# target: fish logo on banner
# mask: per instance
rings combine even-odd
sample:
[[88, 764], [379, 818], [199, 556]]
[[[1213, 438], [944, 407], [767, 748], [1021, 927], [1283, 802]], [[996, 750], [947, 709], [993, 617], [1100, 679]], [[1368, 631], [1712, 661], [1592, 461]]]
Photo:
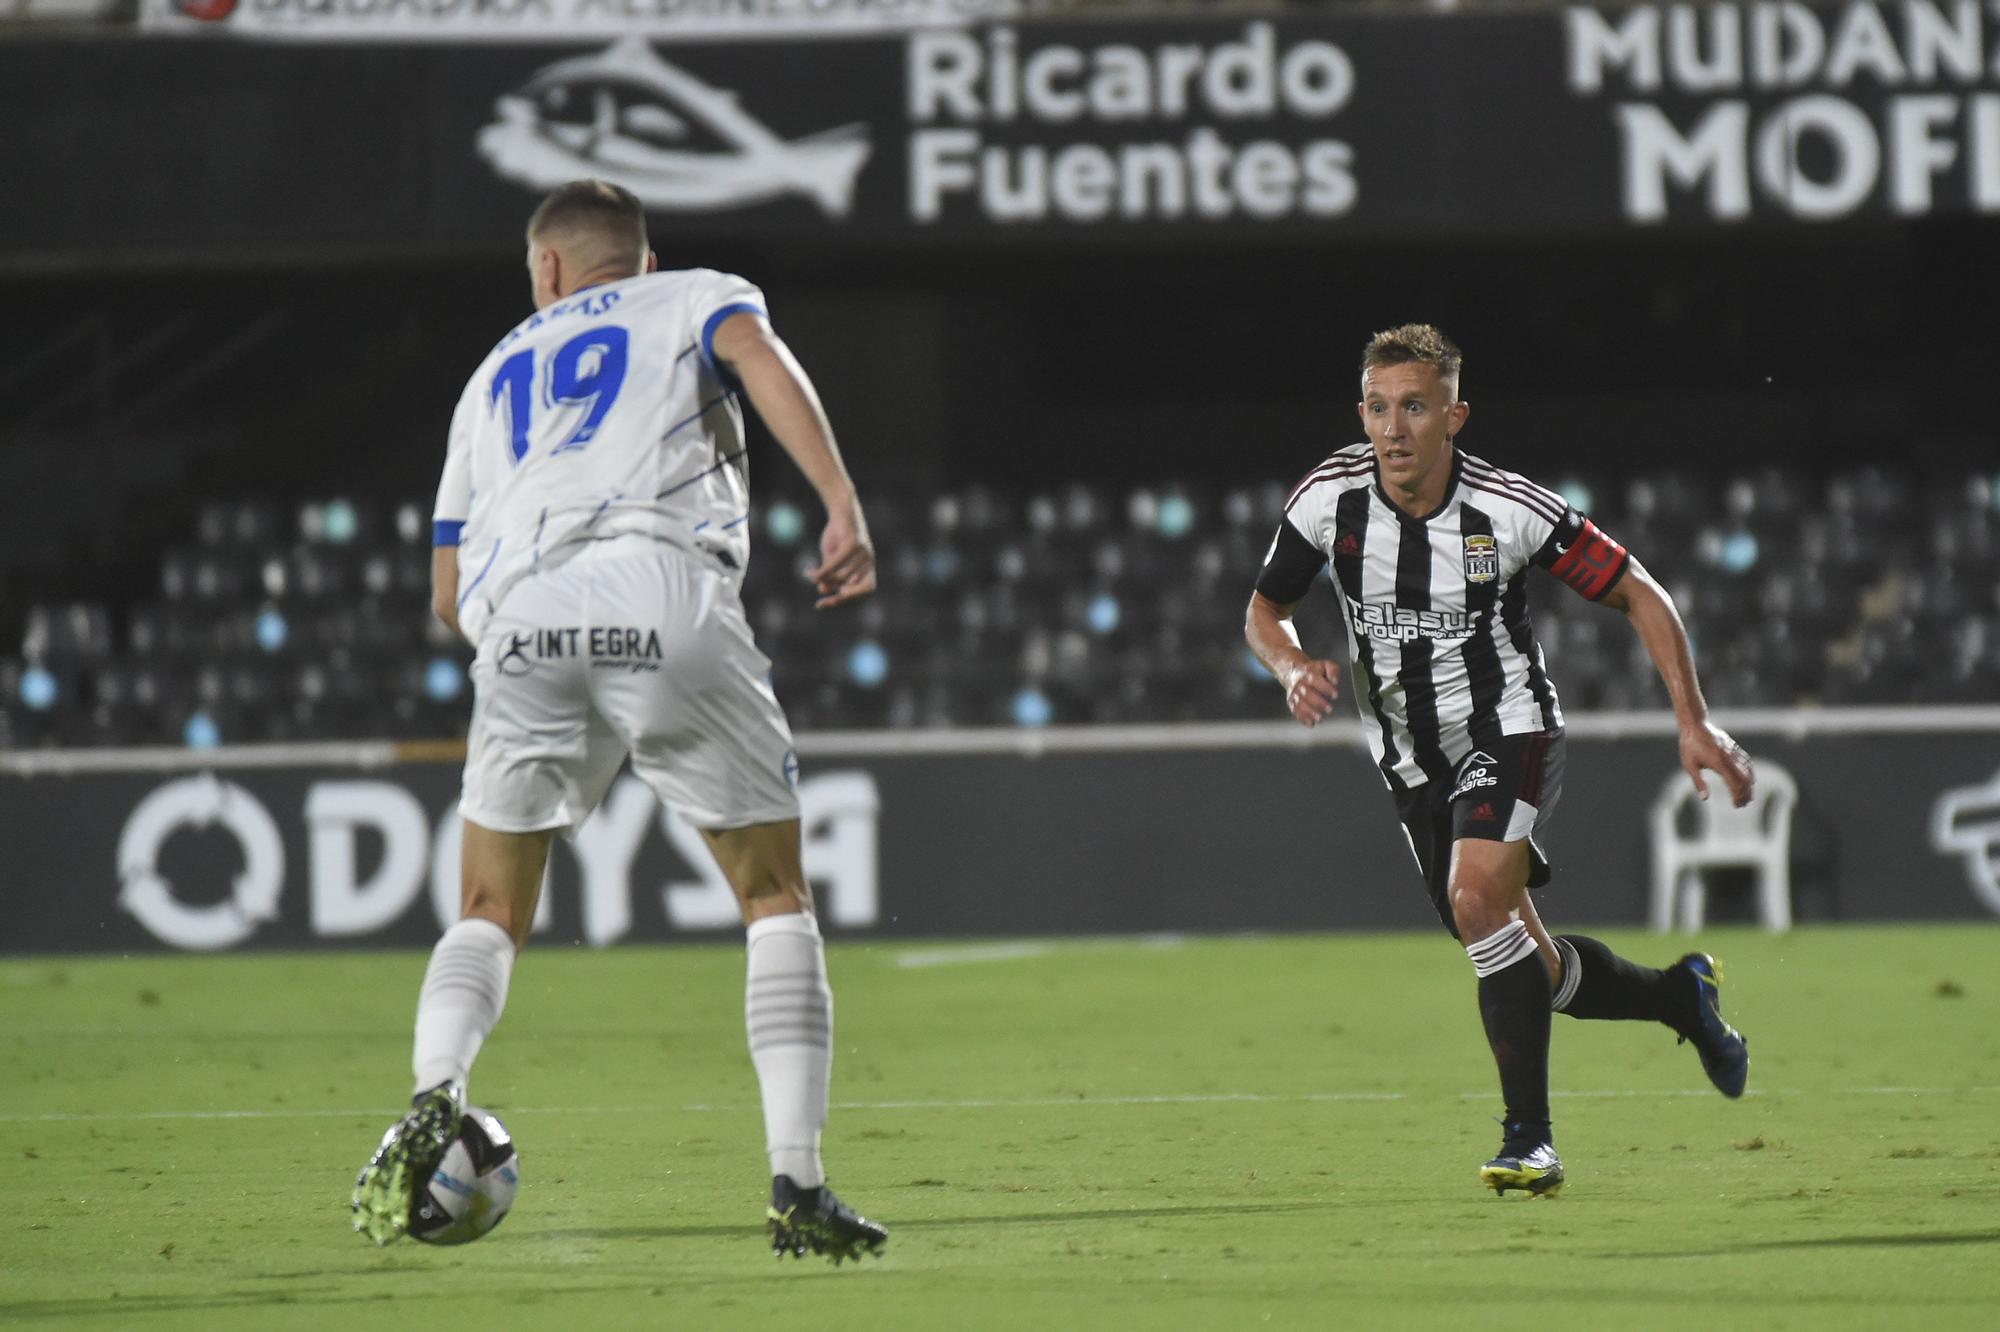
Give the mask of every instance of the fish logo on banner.
[[560, 61], [537, 72], [517, 91], [497, 99], [497, 119], [478, 134], [478, 149], [501, 176], [534, 189], [550, 189], [583, 176], [605, 177], [631, 190], [649, 209], [674, 212], [725, 211], [792, 195], [807, 196], [831, 219], [848, 215], [858, 174], [872, 151], [865, 123], [850, 124], [792, 141], [783, 141], [741, 107], [736, 93], [710, 86], [661, 58], [640, 38], [627, 38], [598, 54]]
[[1933, 848], [1940, 854], [1961, 856], [1968, 884], [1975, 897], [1993, 913], [2000, 916], [2000, 773], [1984, 786], [1958, 788], [1945, 791], [1933, 805], [1930, 831]]

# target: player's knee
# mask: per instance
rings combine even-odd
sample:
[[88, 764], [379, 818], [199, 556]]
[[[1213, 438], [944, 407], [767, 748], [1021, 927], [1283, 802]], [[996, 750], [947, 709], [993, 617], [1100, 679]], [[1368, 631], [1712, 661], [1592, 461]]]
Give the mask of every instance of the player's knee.
[[725, 848], [717, 859], [737, 896], [747, 920], [760, 916], [812, 910], [812, 896], [795, 843], [754, 839]]
[[746, 920], [760, 916], [813, 911], [813, 901], [810, 886], [803, 879], [788, 875], [772, 874], [747, 876], [739, 891]]
[[463, 894], [461, 908], [461, 920], [479, 919], [489, 921], [506, 931], [514, 941], [517, 949], [524, 947], [532, 924], [532, 906], [525, 906], [504, 895], [482, 890], [478, 885], [469, 885]]
[[1454, 877], [1449, 886], [1450, 903], [1461, 937], [1478, 938], [1483, 926], [1496, 916], [1504, 917], [1508, 910], [1507, 895], [1498, 881], [1482, 875], [1463, 875]]
[[1448, 892], [1455, 911], [1467, 905], [1481, 905], [1494, 900], [1499, 896], [1497, 883], [1488, 876], [1472, 874], [1454, 875], [1449, 885]]

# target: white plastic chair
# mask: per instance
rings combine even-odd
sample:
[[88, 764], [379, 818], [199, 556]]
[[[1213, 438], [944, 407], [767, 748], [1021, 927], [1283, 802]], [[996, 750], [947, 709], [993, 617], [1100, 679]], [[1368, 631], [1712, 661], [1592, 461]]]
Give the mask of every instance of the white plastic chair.
[[[1797, 796], [1796, 782], [1787, 771], [1767, 761], [1757, 763], [1754, 796], [1748, 805], [1739, 809], [1731, 805], [1727, 789], [1714, 775], [1709, 775], [1710, 799], [1701, 802], [1684, 772], [1675, 771], [1651, 808], [1652, 858], [1651, 929], [1661, 933], [1675, 927], [1693, 931], [1703, 924], [1706, 900], [1703, 871], [1724, 867], [1750, 868], [1756, 875], [1760, 922], [1768, 931], [1785, 931], [1791, 927], [1791, 888], [1789, 868], [1792, 816]], [[1692, 832], [1682, 833], [1682, 809], [1692, 805]]]

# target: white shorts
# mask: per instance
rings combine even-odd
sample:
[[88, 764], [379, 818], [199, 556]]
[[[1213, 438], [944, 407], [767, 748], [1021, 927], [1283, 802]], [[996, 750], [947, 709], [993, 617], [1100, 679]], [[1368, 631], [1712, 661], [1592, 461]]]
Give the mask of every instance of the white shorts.
[[798, 818], [797, 765], [790, 729], [770, 684], [770, 662], [756, 647], [734, 584], [689, 554], [646, 536], [626, 536], [592, 543], [559, 566], [519, 580], [483, 625], [472, 672], [475, 699], [459, 810], [467, 820], [498, 831], [576, 830], [602, 799], [628, 753], [637, 776], [696, 828], [722, 829]]

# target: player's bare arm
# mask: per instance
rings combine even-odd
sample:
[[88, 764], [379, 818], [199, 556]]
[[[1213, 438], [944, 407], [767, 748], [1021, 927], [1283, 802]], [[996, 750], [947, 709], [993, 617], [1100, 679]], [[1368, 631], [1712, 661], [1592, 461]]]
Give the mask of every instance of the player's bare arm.
[[1291, 617], [1298, 603], [1282, 605], [1254, 591], [1246, 614], [1245, 637], [1254, 654], [1284, 687], [1287, 704], [1296, 720], [1310, 728], [1331, 715], [1338, 693], [1340, 666], [1334, 661], [1312, 658], [1303, 650]]
[[1748, 755], [1724, 730], [1710, 722], [1683, 624], [1669, 595], [1634, 558], [1616, 585], [1602, 597], [1602, 603], [1624, 613], [1647, 650], [1667, 688], [1678, 723], [1681, 761], [1701, 799], [1709, 797], [1704, 771], [1717, 773], [1728, 787], [1734, 805], [1741, 807], [1750, 802], [1755, 774]]
[[434, 547], [431, 572], [432, 592], [432, 610], [437, 619], [456, 635], [464, 637], [457, 615], [457, 602], [459, 575], [458, 548], [454, 545]]
[[763, 316], [745, 311], [728, 316], [717, 329], [712, 343], [716, 356], [737, 376], [766, 426], [811, 483], [826, 508], [828, 517], [820, 543], [821, 562], [809, 575], [818, 596], [816, 607], [827, 608], [860, 598], [875, 590], [875, 554], [856, 491], [845, 467], [825, 412], [806, 372]]

